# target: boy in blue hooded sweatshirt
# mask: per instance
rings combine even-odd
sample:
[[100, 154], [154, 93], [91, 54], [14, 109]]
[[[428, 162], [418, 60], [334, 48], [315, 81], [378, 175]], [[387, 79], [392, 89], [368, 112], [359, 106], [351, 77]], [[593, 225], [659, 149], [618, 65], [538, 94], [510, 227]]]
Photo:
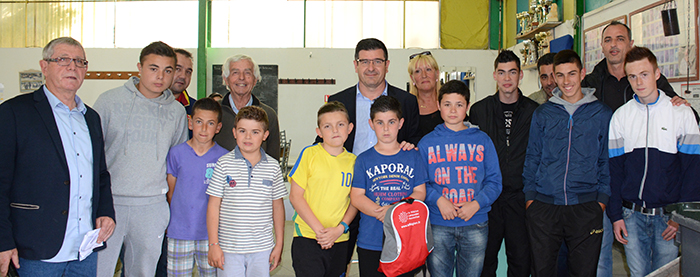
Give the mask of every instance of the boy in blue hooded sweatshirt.
[[494, 145], [488, 135], [469, 123], [464, 121], [469, 104], [469, 88], [462, 82], [454, 79], [441, 87], [438, 95], [439, 109], [445, 124], [439, 125], [419, 142], [418, 148], [428, 168], [429, 179], [426, 200], [430, 210], [430, 217], [435, 247], [428, 259], [428, 270], [433, 277], [454, 276], [456, 268], [456, 276], [480, 276], [482, 269], [488, 237], [488, 212], [492, 203], [498, 198], [502, 189], [502, 178], [497, 155]]

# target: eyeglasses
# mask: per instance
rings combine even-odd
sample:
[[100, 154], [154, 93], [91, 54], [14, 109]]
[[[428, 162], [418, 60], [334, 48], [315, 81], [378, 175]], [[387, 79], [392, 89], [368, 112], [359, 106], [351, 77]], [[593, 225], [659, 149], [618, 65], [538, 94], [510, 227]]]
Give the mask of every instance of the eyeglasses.
[[383, 65], [386, 61], [387, 60], [381, 59], [371, 59], [373, 60], [365, 59], [357, 59], [356, 61], [360, 64], [364, 66], [368, 66], [371, 63], [375, 65], [375, 66], [379, 66]]
[[425, 55], [431, 55], [431, 52], [429, 51], [426, 51], [422, 52], [410, 55], [409, 57], [409, 61], [418, 56]]
[[60, 58], [48, 59], [44, 59], [45, 61], [50, 62], [56, 62], [58, 65], [63, 66], [69, 66], [71, 62], [75, 62], [76, 67], [83, 68], [87, 67], [88, 63], [88, 61], [84, 59], [74, 58], [62, 57], [58, 57]]

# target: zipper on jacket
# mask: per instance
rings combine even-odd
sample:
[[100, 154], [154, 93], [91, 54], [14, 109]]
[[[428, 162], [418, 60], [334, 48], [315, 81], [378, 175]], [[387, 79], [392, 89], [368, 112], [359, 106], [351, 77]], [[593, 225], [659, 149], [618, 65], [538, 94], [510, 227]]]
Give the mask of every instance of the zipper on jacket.
[[649, 128], [649, 108], [648, 104], [645, 104], [646, 112], [646, 120], [645, 153], [645, 158], [644, 173], [641, 182], [639, 190], [638, 198], [643, 201], [643, 206], [646, 207], [646, 203], [642, 199], [643, 192], [647, 175], [648, 167], [648, 150]]
[[572, 114], [569, 114], [569, 128], [568, 141], [567, 158], [565, 170], [564, 183], [563, 181], [564, 195], [565, 205], [568, 205], [567, 186], [567, 180], [569, 165], [570, 160], [571, 140], [572, 135], [573, 123]]

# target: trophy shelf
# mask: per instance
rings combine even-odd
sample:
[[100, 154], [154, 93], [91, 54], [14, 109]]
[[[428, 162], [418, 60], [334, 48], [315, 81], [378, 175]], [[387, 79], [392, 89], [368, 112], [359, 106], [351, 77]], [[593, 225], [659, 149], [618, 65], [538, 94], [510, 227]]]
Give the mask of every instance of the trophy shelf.
[[545, 22], [545, 23], [538, 27], [522, 34], [523, 35], [516, 36], [516, 39], [521, 40], [530, 39], [540, 32], [542, 32], [550, 30], [556, 27], [562, 23], [563, 22]]
[[537, 64], [535, 63], [531, 64], [529, 64], [522, 66], [522, 70], [526, 70], [537, 69]]

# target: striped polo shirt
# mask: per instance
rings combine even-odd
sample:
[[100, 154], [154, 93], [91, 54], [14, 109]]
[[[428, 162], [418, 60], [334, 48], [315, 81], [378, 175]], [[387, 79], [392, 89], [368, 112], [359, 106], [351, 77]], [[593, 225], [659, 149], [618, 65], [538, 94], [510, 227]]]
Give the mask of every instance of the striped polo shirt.
[[280, 168], [276, 160], [261, 150], [261, 160], [254, 166], [243, 157], [238, 147], [221, 157], [217, 163], [207, 191], [208, 195], [222, 198], [219, 220], [219, 229], [218, 233], [220, 246], [223, 252], [238, 254], [255, 253], [272, 249], [275, 245], [272, 214], [272, 200], [283, 198], [288, 193], [283, 183]]

